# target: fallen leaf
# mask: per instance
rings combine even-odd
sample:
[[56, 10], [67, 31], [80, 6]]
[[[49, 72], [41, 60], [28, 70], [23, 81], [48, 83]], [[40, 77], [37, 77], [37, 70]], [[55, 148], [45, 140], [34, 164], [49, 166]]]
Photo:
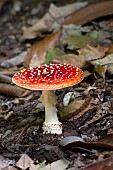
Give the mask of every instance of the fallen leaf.
[[26, 51], [22, 52], [18, 55], [12, 58], [5, 60], [4, 61], [0, 63], [0, 66], [5, 68], [9, 68], [13, 66], [17, 66], [23, 63], [24, 59], [25, 59]]
[[98, 36], [101, 41], [105, 41], [103, 40], [108, 39], [112, 36], [111, 35], [109, 31], [106, 31], [102, 29], [100, 31], [99, 29]]
[[45, 162], [37, 165], [32, 164], [30, 168], [30, 170], [62, 170], [66, 169], [69, 165], [70, 162], [69, 161], [65, 159], [61, 159], [61, 160], [56, 161], [50, 164], [46, 165]]
[[14, 15], [18, 12], [20, 12], [22, 7], [22, 3], [21, 0], [15, 0], [13, 5], [12, 12], [13, 16]]
[[83, 69], [88, 67], [90, 64], [86, 61], [85, 60], [85, 56], [81, 55], [70, 54], [66, 54], [60, 57], [57, 57], [52, 60], [52, 63], [62, 63], [60, 64], [66, 63], [71, 65], [76, 66]]
[[[103, 16], [112, 15], [113, 13], [113, 1], [111, 0], [109, 1], [105, 1], [97, 3], [91, 4], [75, 12], [71, 15], [65, 19], [64, 24], [64, 25], [73, 24], [79, 25], [83, 25], [89, 22], [94, 20], [95, 19]], [[94, 9], [96, 10], [93, 10]]]
[[[74, 148], [78, 148], [76, 147], [83, 149], [81, 148], [89, 149], [93, 150], [91, 149], [98, 149], [96, 150], [101, 149], [113, 150], [113, 141], [112, 143], [113, 134], [111, 135], [110, 135], [106, 137], [105, 138], [95, 142], [94, 140], [94, 142], [90, 141], [92, 142], [88, 141], [90, 142], [85, 142], [84, 139], [80, 138], [82, 137], [74, 136], [69, 136], [62, 139], [59, 144], [66, 150], [70, 150], [70, 149], [74, 151]], [[86, 136], [85, 137], [86, 139]]]
[[53, 58], [57, 58], [58, 56], [58, 58], [62, 56], [63, 54], [64, 56], [64, 52], [57, 48], [52, 48], [54, 49], [48, 49], [47, 54], [46, 52], [45, 60], [43, 64], [48, 64], [53, 60], [55, 59]]
[[44, 64], [45, 58], [45, 56], [48, 49], [56, 47], [58, 45], [60, 36], [60, 32], [58, 31], [59, 32], [55, 32], [51, 34], [42, 40], [38, 42], [31, 46], [31, 47], [28, 51], [24, 61], [24, 66], [29, 67], [33, 67], [41, 65], [43, 62]]
[[113, 155], [112, 157], [103, 159], [104, 160], [98, 161], [89, 165], [84, 168], [84, 170], [96, 170], [94, 169], [102, 170], [113, 170]]
[[89, 94], [90, 90], [96, 90], [97, 88], [98, 87], [90, 86], [90, 85], [85, 89], [84, 94], [87, 95]]
[[78, 170], [78, 168], [74, 167], [70, 168], [66, 169], [68, 170]]
[[84, 56], [86, 61], [94, 60], [98, 59], [103, 58], [108, 50], [108, 48], [98, 45], [97, 47], [94, 47], [90, 45], [86, 45], [86, 46], [82, 48], [79, 50], [78, 51], [79, 55], [83, 55]]
[[87, 98], [84, 100], [75, 100], [68, 105], [66, 106], [61, 110], [59, 112], [61, 120], [62, 120], [69, 119], [67, 120], [71, 119], [70, 120], [76, 117], [77, 118], [81, 116], [87, 111], [90, 109], [94, 108], [93, 107], [91, 104], [91, 98]]
[[107, 67], [108, 72], [111, 74], [113, 74], [113, 64], [108, 64]]
[[31, 170], [40, 170], [38, 169], [43, 170], [50, 170], [50, 165], [48, 165], [50, 164], [46, 165], [46, 161], [43, 161], [43, 162], [36, 165], [35, 164], [31, 164], [30, 169]]
[[[4, 169], [8, 167], [9, 167], [10, 164], [15, 164], [15, 161], [13, 160], [7, 159], [9, 158], [5, 158], [1, 156], [0, 157], [0, 170]], [[9, 170], [10, 170], [10, 169], [9, 168]]]
[[24, 170], [28, 168], [32, 165], [34, 161], [27, 155], [26, 154], [22, 154], [21, 158], [20, 158], [16, 164], [16, 166]]
[[60, 159], [62, 160], [59, 160], [55, 162], [54, 161], [51, 165], [51, 168], [49, 169], [54, 170], [64, 170], [68, 167], [70, 162], [69, 161], [65, 159]]
[[66, 54], [62, 56], [58, 57], [56, 57], [50, 62], [57, 63], [63, 63], [61, 64], [65, 63], [75, 66], [79, 67], [80, 68], [84, 69], [90, 66], [92, 64], [88, 63], [90, 62], [91, 59], [91, 61], [99, 58], [103, 58], [105, 54], [108, 50], [108, 48], [103, 47], [99, 45], [97, 47], [89, 46], [91, 45], [86, 45], [86, 46], [82, 48], [79, 50], [78, 51], [79, 54], [78, 55], [72, 54]]
[[113, 52], [113, 44], [110, 44], [108, 49], [107, 54], [112, 54]]
[[102, 142], [107, 145], [107, 144], [110, 145], [108, 144], [113, 145], [113, 134], [109, 134], [107, 135], [106, 135], [98, 141], [101, 142]]
[[23, 34], [22, 39], [30, 39], [35, 38], [38, 34], [39, 36], [42, 32], [46, 31], [50, 31], [52, 27], [52, 25], [56, 22], [61, 24], [59, 25], [60, 27], [63, 22], [65, 17], [69, 15], [75, 11], [76, 11], [81, 8], [82, 8], [88, 4], [88, 2], [84, 2], [80, 3], [75, 3], [67, 5], [62, 7], [58, 7], [53, 4], [51, 4], [48, 12], [44, 15], [42, 19], [41, 19], [36, 23], [32, 26], [23, 30]]
[[67, 47], [65, 48], [72, 50], [81, 48], [88, 44], [95, 46], [96, 46], [98, 42], [97, 39], [87, 35], [73, 35], [75, 36], [70, 36], [66, 38], [63, 39], [62, 42], [65, 46], [66, 43]]
[[78, 25], [71, 24], [67, 25], [63, 25], [62, 32], [62, 39], [66, 39], [65, 38], [77, 35], [82, 35], [82, 33], [86, 33], [84, 34], [88, 33], [92, 32], [91, 31], [89, 27], [88, 26], [84, 26]]
[[84, 142], [84, 141], [81, 137], [75, 136], [70, 136], [63, 138], [60, 142], [59, 144], [61, 144], [59, 145], [64, 147], [69, 144], [75, 142]]
[[113, 54], [110, 54], [104, 57], [104, 58], [92, 61], [90, 61], [92, 65], [93, 64], [94, 66], [98, 65], [102, 66], [103, 65], [112, 64], [113, 62]]
[[107, 65], [101, 65], [103, 66], [97, 65], [94, 67], [96, 72], [103, 78], [105, 79], [105, 74], [107, 70]]
[[3, 170], [16, 170], [18, 169], [13, 166], [7, 166], [7, 167], [0, 169]]

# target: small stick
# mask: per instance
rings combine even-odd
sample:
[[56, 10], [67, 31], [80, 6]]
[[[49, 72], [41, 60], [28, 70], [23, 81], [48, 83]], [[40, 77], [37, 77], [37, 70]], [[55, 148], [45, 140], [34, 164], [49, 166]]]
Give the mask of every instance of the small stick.
[[7, 95], [11, 95], [17, 97], [22, 97], [22, 96], [25, 92], [26, 90], [22, 88], [15, 85], [8, 84], [0, 83], [0, 93]]
[[2, 74], [3, 75], [12, 76], [18, 71], [0, 71], [0, 76]]
[[11, 77], [10, 77], [6, 75], [2, 75], [1, 73], [0, 78], [0, 82], [3, 83], [11, 83], [12, 81]]

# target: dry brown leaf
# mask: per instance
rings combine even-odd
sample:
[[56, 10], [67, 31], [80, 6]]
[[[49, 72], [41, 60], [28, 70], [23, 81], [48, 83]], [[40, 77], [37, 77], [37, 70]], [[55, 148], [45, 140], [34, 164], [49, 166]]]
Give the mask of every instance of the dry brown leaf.
[[113, 64], [108, 64], [107, 67], [108, 72], [111, 74], [113, 74]]
[[26, 154], [22, 154], [21, 158], [20, 158], [16, 164], [16, 166], [24, 170], [28, 168], [32, 165], [34, 161], [27, 155]]
[[113, 44], [110, 44], [109, 48], [108, 49], [107, 54], [109, 54], [113, 53]]
[[76, 66], [83, 69], [88, 67], [89, 65], [87, 61], [85, 61], [85, 57], [82, 55], [68, 54], [65, 55], [61, 57], [59, 57], [55, 59], [54, 58], [52, 62], [55, 63], [62, 63], [60, 64], [66, 63], [71, 65]]
[[87, 98], [84, 100], [75, 100], [72, 102], [67, 106], [66, 106], [59, 112], [60, 116], [60, 117], [62, 120], [69, 119], [71, 120], [72, 117], [72, 119], [76, 117], [77, 118], [81, 116], [87, 111], [93, 108], [93, 106], [91, 104], [91, 98], [87, 97], [89, 98]]
[[94, 20], [95, 19], [103, 16], [112, 15], [113, 13], [113, 1], [111, 0], [107, 1], [105, 1], [97, 3], [94, 3], [87, 6], [82, 9], [79, 10], [73, 13], [73, 14], [66, 18], [66, 20], [64, 22], [65, 25], [71, 24], [82, 25]]
[[56, 32], [55, 32], [51, 34], [44, 39], [38, 42], [31, 46], [31, 47], [28, 51], [24, 61], [24, 66], [27, 67], [33, 67], [38, 66], [42, 64], [44, 62], [46, 53], [49, 48], [53, 48], [57, 46], [59, 42], [60, 35], [60, 31]]
[[86, 47], [79, 49], [81, 50], [78, 50], [79, 55], [83, 55], [84, 56], [86, 61], [89, 61], [101, 58], [103, 58], [105, 54], [108, 50], [108, 48], [98, 45], [97, 47], [93, 47], [89, 45], [84, 46]]
[[101, 170], [113, 170], [113, 156], [112, 156], [108, 158], [106, 158], [104, 159], [91, 164], [85, 168], [83, 169], [86, 170], [96, 170], [94, 169]]
[[53, 4], [51, 4], [48, 12], [44, 15], [42, 19], [39, 20], [39, 21], [29, 28], [24, 29], [23, 31], [23, 35], [22, 39], [28, 39], [35, 38], [38, 34], [39, 36], [42, 32], [46, 31], [49, 31], [52, 27], [52, 26], [56, 21], [61, 24], [59, 25], [60, 27], [63, 22], [64, 18], [72, 13], [85, 6], [89, 3], [87, 2], [84, 2], [80, 3], [75, 3], [67, 5], [62, 7], [58, 7]]
[[104, 47], [103, 47], [99, 45], [97, 47], [93, 47], [89, 45], [87, 45], [83, 48], [82, 48], [79, 50], [78, 51], [79, 54], [78, 55], [72, 54], [67, 54], [61, 57], [56, 58], [51, 61], [54, 63], [66, 63], [70, 64], [74, 66], [78, 66], [78, 67], [83, 69], [87, 68], [90, 64], [89, 60], [90, 61], [100, 58], [103, 58], [105, 54], [108, 50], [108, 48]]
[[99, 65], [101, 66], [109, 64], [113, 64], [113, 54], [110, 54], [101, 59], [93, 60], [95, 61], [90, 61], [92, 65], [93, 64], [94, 66]]
[[4, 170], [16, 170], [18, 169], [13, 166], [8, 166], [4, 168], [1, 169]]
[[[111, 63], [112, 64], [107, 64], [107, 71], [111, 74], [113, 74], [113, 64]], [[109, 49], [108, 47], [107, 55], [112, 54], [113, 54], [113, 44], [110, 44]]]

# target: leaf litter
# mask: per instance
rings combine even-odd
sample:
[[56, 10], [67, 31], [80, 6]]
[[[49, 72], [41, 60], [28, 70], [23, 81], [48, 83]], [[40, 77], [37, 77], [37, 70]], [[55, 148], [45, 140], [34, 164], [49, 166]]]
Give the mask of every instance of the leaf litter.
[[[21, 34], [25, 25], [25, 22], [29, 20], [28, 14], [26, 10], [28, 9], [30, 17], [33, 17], [30, 7], [26, 2], [28, 8], [24, 9], [22, 5], [23, 2], [19, 0], [13, 4], [9, 0], [9, 4], [14, 5], [13, 11], [11, 14], [13, 19], [11, 20], [7, 16], [5, 20], [1, 21], [2, 25], [0, 29], [2, 33], [6, 32], [8, 36], [1, 35], [1, 51], [0, 76], [0, 117], [1, 121], [0, 128], [0, 151], [6, 163], [2, 159], [1, 166], [2, 169], [25, 169], [27, 168], [32, 170], [39, 169], [62, 169], [93, 169], [96, 167], [99, 169], [105, 169], [107, 164], [112, 170], [113, 145], [112, 141], [113, 135], [113, 127], [112, 122], [113, 116], [112, 112], [113, 106], [113, 83], [112, 76], [113, 72], [112, 65], [113, 50], [112, 33], [113, 33], [111, 20], [108, 18], [104, 21], [100, 19], [84, 26], [81, 26], [83, 22], [88, 22], [86, 17], [86, 21], [82, 21], [81, 25], [72, 25], [75, 21], [74, 16], [76, 12], [70, 15], [70, 21], [68, 17], [64, 22], [71, 22], [69, 25], [63, 26], [59, 31], [53, 23], [60, 24], [65, 17], [59, 11], [65, 7], [57, 7], [52, 4], [50, 8], [54, 11], [56, 8], [62, 20], [57, 19], [50, 11], [38, 22], [38, 27], [33, 26], [29, 29], [27, 29], [28, 37], [22, 37]], [[56, 94], [58, 99], [57, 108], [59, 112], [59, 117], [63, 124], [63, 135], [43, 135], [41, 128], [44, 118], [44, 106], [40, 104], [37, 100], [40, 96], [42, 92], [28, 91], [13, 85], [10, 80], [14, 73], [26, 67], [31, 67], [44, 64], [45, 63], [66, 63], [77, 66], [84, 69], [85, 79], [78, 85], [60, 90], [56, 90]], [[83, 8], [82, 11], [86, 11], [85, 15], [89, 12], [85, 9], [98, 5], [104, 12], [104, 5], [107, 4], [107, 11], [105, 15], [109, 15], [111, 1], [90, 5]], [[13, 18], [16, 13], [20, 13], [19, 18], [22, 22], [19, 25], [15, 17], [18, 27], [17, 29]], [[44, 18], [48, 13], [50, 18], [48, 21], [49, 23], [42, 28], [39, 23], [44, 23]], [[9, 30], [6, 31], [3, 25], [7, 25], [7, 21], [9, 24]], [[10, 31], [13, 30], [14, 35], [12, 37]], [[81, 3], [82, 7], [88, 3], [86, 1], [85, 4]], [[93, 18], [98, 17], [94, 12]], [[24, 16], [21, 10], [21, 8], [25, 12]], [[42, 34], [46, 29], [46, 35]], [[36, 37], [40, 35], [40, 40]], [[73, 42], [69, 39], [73, 37]], [[6, 16], [4, 11], [3, 17]], [[31, 39], [29, 42], [26, 38]], [[36, 28], [36, 32], [32, 29]], [[57, 32], [49, 32], [54, 30]], [[27, 41], [21, 41], [22, 39]], [[38, 30], [39, 26], [41, 29]]]

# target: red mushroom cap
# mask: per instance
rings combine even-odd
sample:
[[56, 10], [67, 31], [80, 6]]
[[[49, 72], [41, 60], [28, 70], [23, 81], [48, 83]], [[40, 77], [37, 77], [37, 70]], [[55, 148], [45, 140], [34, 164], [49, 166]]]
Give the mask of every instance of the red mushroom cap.
[[70, 86], [74, 85], [80, 82], [84, 77], [83, 71], [79, 68], [66, 64], [48, 64], [50, 65], [45, 65], [37, 67], [25, 69], [15, 74], [12, 79], [13, 83], [14, 83], [21, 87], [33, 90], [54, 90], [59, 89]]

